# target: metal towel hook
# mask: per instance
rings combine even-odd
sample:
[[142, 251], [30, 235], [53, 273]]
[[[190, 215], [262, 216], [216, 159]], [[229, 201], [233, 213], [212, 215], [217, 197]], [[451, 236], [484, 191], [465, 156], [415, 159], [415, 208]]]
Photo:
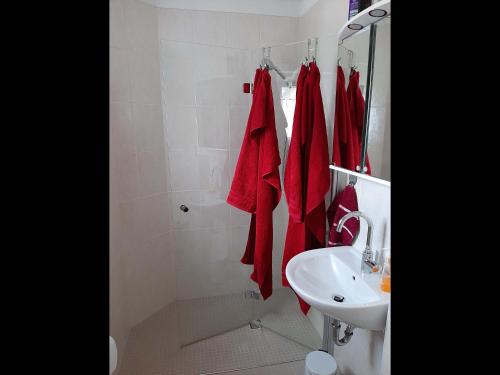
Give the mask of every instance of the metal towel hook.
[[348, 185], [355, 186], [355, 185], [357, 182], [357, 177], [353, 175], [349, 175], [349, 180]]
[[316, 62], [317, 55], [318, 43], [318, 37], [314, 38], [314, 50], [313, 61]]

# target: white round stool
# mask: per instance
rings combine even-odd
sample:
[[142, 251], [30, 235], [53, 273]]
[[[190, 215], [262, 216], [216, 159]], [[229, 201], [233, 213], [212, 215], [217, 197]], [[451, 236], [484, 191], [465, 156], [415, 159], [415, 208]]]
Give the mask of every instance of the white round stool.
[[313, 351], [308, 354], [305, 359], [305, 375], [335, 375], [337, 371], [337, 364], [335, 359], [329, 354], [325, 352], [321, 351]]

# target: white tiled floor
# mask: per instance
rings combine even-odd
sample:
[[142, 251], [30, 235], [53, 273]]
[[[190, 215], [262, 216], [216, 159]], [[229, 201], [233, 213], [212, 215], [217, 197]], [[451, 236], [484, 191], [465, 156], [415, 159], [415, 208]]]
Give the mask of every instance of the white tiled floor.
[[[303, 360], [263, 367], [261, 367], [252, 369], [242, 370], [234, 372], [232, 374], [237, 375], [304, 375], [305, 367], [305, 361]], [[342, 375], [338, 369], [337, 370], [336, 375]], [[226, 374], [231, 375], [230, 372]]]
[[[304, 375], [304, 368], [305, 364], [303, 360], [263, 367], [236, 371], [228, 373], [224, 373], [228, 375], [234, 374], [232, 375]], [[223, 373], [219, 375], [225, 375]], [[205, 375], [210, 375], [209, 373]]]
[[[119, 375], [198, 375], [230, 370], [243, 369], [232, 373], [240, 375], [295, 374], [303, 374], [303, 361], [308, 352], [318, 348], [322, 341], [307, 318], [302, 315], [292, 291], [284, 289], [275, 293], [273, 300], [249, 302], [240, 296], [234, 295], [175, 302], [133, 328], [128, 341]], [[250, 329], [248, 324], [249, 318], [258, 318], [270, 329]], [[228, 313], [239, 315], [231, 318]], [[225, 333], [210, 337], [225, 330]], [[222, 308], [227, 313], [220, 313]]]

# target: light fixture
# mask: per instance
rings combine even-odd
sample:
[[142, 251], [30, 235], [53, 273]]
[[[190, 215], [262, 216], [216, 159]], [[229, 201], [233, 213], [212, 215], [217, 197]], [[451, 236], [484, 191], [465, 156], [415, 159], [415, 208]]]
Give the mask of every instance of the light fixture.
[[360, 30], [364, 27], [362, 25], [353, 23], [354, 24], [349, 24], [347, 27], [352, 30]]
[[369, 12], [369, 14], [370, 16], [375, 17], [385, 17], [383, 16], [387, 15], [387, 11], [386, 11], [382, 9], [374, 9]]

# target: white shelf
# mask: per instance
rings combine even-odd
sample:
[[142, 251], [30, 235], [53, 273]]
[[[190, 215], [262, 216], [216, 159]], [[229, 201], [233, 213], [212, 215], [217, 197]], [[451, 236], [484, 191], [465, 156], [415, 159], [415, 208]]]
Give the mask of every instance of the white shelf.
[[383, 180], [366, 174], [363, 174], [339, 167], [331, 164], [329, 167], [331, 170], [335, 170], [344, 173], [355, 176], [355, 177], [359, 178], [376, 183], [389, 187], [391, 186], [390, 181]]

